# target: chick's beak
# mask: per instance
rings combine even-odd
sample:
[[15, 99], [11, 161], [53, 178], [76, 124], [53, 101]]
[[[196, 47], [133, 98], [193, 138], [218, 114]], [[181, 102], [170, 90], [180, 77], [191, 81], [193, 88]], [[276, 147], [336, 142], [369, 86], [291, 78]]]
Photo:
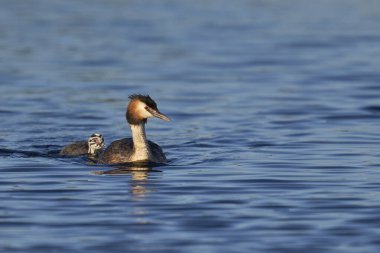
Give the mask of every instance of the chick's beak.
[[98, 147], [102, 148], [103, 146], [104, 148], [104, 144], [105, 145], [103, 140], [99, 138], [96, 138], [95, 141]]

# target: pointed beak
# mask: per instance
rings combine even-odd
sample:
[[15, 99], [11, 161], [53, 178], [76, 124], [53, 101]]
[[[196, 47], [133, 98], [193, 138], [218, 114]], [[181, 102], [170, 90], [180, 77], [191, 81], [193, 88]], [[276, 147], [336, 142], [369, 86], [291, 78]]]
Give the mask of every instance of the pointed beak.
[[105, 144], [103, 140], [99, 138], [95, 138], [96, 145], [101, 148], [105, 146]]
[[157, 110], [155, 110], [148, 108], [150, 109], [149, 112], [155, 117], [156, 117], [165, 121], [171, 121], [170, 118], [165, 115], [161, 113]]

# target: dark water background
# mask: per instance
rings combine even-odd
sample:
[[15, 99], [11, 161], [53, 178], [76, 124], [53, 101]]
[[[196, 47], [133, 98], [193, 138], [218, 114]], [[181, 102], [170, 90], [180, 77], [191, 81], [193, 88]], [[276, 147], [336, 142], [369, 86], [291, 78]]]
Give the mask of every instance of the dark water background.
[[[172, 1], [83, 0], [77, 1], [36, 0], [30, 1], [1, 0], [0, 8], [0, 252], [92, 252], [309, 252], [379, 252], [380, 239], [380, 2], [375, 0], [307, 1], [296, 0]], [[116, 175], [98, 175], [93, 171], [108, 171], [113, 167], [88, 165], [83, 158], [66, 159], [55, 156], [58, 149], [69, 142], [86, 138], [93, 132], [102, 132], [107, 142], [131, 135], [123, 117], [128, 95], [135, 92], [151, 94], [161, 110], [174, 120], [170, 123], [152, 119], [147, 125], [148, 137], [163, 147], [170, 161], [168, 166]]]

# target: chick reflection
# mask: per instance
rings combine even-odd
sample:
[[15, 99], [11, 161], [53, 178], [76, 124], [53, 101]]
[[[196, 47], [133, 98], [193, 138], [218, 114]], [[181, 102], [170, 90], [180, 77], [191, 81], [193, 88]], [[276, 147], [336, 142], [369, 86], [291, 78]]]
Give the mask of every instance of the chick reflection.
[[153, 191], [152, 190], [148, 188], [148, 177], [149, 173], [156, 172], [161, 172], [148, 167], [117, 167], [119, 168], [105, 171], [97, 171], [93, 172], [94, 174], [101, 175], [131, 175], [131, 188], [130, 192], [131, 192], [133, 197], [137, 200], [140, 200], [145, 198], [149, 192]]

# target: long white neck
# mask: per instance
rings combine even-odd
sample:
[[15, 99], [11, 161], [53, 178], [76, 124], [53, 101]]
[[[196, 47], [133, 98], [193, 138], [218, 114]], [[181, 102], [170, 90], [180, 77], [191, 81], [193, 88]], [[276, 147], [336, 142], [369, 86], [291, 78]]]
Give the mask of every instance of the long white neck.
[[134, 152], [131, 158], [131, 161], [150, 160], [151, 156], [151, 154], [146, 136], [145, 129], [145, 125], [146, 124], [142, 123], [137, 125], [132, 124], [130, 125], [132, 133], [133, 143]]

